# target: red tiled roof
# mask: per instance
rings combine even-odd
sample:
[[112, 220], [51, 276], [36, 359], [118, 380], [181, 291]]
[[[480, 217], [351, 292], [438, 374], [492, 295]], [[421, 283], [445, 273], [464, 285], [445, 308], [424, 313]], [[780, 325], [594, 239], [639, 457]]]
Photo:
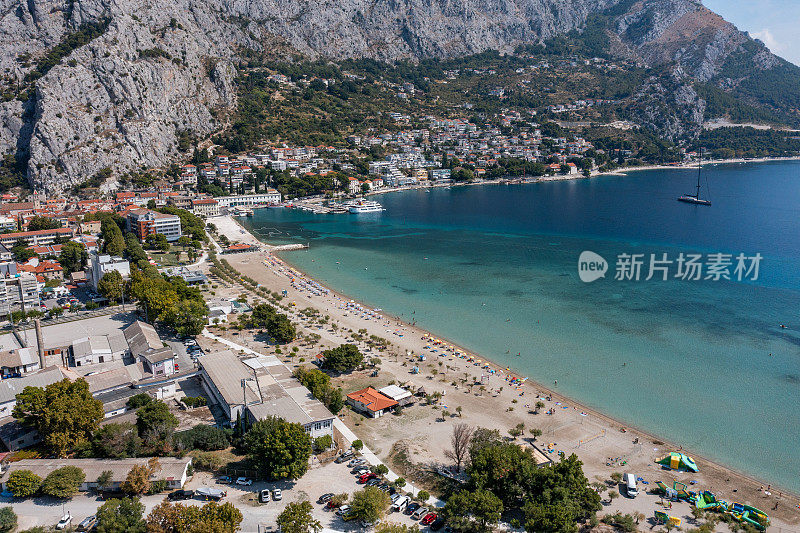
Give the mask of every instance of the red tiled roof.
[[34, 236], [56, 234], [66, 234], [73, 235], [75, 231], [70, 228], [56, 228], [54, 229], [40, 230], [21, 232], [15, 232], [3, 234], [3, 238], [22, 238]]
[[348, 398], [354, 401], [362, 404], [368, 409], [374, 412], [380, 411], [398, 405], [398, 402], [382, 394], [371, 387], [368, 387], [364, 389], [347, 395]]

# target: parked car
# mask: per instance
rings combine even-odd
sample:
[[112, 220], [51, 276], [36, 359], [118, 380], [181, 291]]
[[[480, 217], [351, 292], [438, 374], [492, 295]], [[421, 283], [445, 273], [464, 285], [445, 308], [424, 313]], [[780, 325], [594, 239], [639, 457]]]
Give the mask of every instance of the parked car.
[[188, 347], [197, 345], [197, 343], [194, 339], [190, 338], [188, 338], [183, 342], [184, 346]]
[[349, 512], [351, 508], [349, 505], [342, 505], [336, 510], [336, 514], [340, 516], [341, 516]]
[[237, 478], [235, 483], [238, 485], [247, 486], [251, 486], [253, 482], [252, 481], [251, 479], [244, 477], [241, 477]]
[[369, 473], [370, 471], [369, 467], [364, 465], [363, 465], [355, 467], [352, 472], [357, 475], [362, 475], [366, 473]]
[[365, 486], [377, 486], [381, 483], [380, 479], [375, 478], [368, 480], [365, 484]]
[[354, 457], [354, 453], [352, 452], [347, 452], [337, 457], [334, 462], [338, 464], [340, 464], [344, 462], [349, 460]]
[[267, 503], [270, 499], [270, 490], [268, 489], [264, 489], [259, 492], [259, 501], [262, 503]]
[[440, 517], [436, 517], [438, 518], [428, 527], [432, 531], [437, 531], [441, 529], [444, 526], [445, 522], [444, 518]]
[[416, 510], [420, 508], [420, 504], [415, 502], [413, 502], [407, 505], [405, 513], [408, 515], [413, 515], [413, 514]]
[[219, 489], [208, 487], [199, 487], [195, 492], [197, 496], [204, 500], [219, 501], [227, 496], [227, 492]]
[[361, 465], [365, 464], [367, 462], [362, 458], [354, 458], [356, 459], [352, 459], [348, 464], [349, 465], [347, 466], [352, 468]]
[[224, 484], [228, 484], [232, 483], [232, 478], [229, 476], [220, 476], [217, 480], [218, 483]]
[[423, 525], [430, 525], [435, 521], [437, 517], [437, 513], [430, 512], [423, 517], [421, 521], [422, 526]]
[[80, 522], [77, 527], [77, 531], [82, 532], [88, 532], [93, 530], [97, 522], [96, 515], [91, 515]]
[[363, 484], [379, 476], [375, 473], [371, 472], [363, 474], [358, 477], [358, 483]]
[[390, 489], [390, 487], [388, 483], [385, 482], [378, 485], [376, 486], [382, 491], [388, 493]]
[[272, 498], [274, 501], [278, 501], [282, 500], [282, 493], [281, 489], [274, 489], [272, 492]]
[[419, 519], [428, 514], [429, 510], [427, 507], [421, 507], [415, 511], [412, 515], [413, 520], [414, 519]]
[[358, 517], [357, 516], [355, 512], [349, 511], [348, 512], [341, 514], [341, 519], [346, 522], [354, 519]]
[[68, 512], [60, 519], [55, 528], [57, 530], [63, 530], [67, 528], [71, 525], [72, 519], [72, 518], [69, 512]]
[[333, 493], [326, 493], [321, 496], [320, 497], [318, 501], [320, 503], [327, 503], [336, 495]]
[[401, 512], [405, 511], [406, 507], [410, 501], [410, 497], [398, 494], [397, 493], [397, 498], [393, 500], [392, 506], [392, 510], [397, 512]]
[[182, 490], [177, 490], [173, 492], [168, 495], [168, 499], [173, 501], [190, 499], [194, 497], [194, 491], [190, 490], [186, 490], [180, 489]]

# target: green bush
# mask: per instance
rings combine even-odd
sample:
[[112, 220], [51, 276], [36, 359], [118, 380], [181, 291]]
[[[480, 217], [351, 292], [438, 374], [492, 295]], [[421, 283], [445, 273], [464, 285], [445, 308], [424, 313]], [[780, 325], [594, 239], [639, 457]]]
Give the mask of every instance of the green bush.
[[127, 406], [132, 409], [137, 409], [146, 405], [152, 402], [153, 398], [145, 393], [140, 393], [130, 397], [127, 403]]
[[230, 445], [229, 438], [229, 432], [213, 426], [199, 425], [188, 430], [175, 434], [175, 440], [187, 450], [196, 449], [205, 451], [209, 451], [225, 449]]
[[85, 473], [80, 468], [73, 466], [65, 466], [51, 472], [43, 481], [41, 487], [41, 491], [43, 494], [58, 498], [69, 498], [77, 494], [80, 486], [85, 481]]
[[35, 495], [39, 490], [42, 482], [41, 478], [29, 470], [17, 470], [10, 474], [7, 482], [7, 486], [9, 490], [15, 497], [24, 498]]
[[157, 494], [166, 491], [169, 487], [169, 482], [165, 480], [159, 480], [155, 481], [152, 481], [149, 488], [145, 494], [152, 495]]
[[17, 525], [17, 516], [12, 507], [8, 506], [0, 508], [0, 533], [4, 533], [13, 531]]
[[206, 406], [207, 402], [206, 398], [202, 397], [203, 396], [193, 397], [188, 396], [183, 398], [182, 402], [189, 407], [199, 407]]
[[333, 438], [329, 435], [325, 435], [314, 439], [314, 445], [315, 449], [321, 452], [330, 449], [333, 445]]
[[223, 459], [216, 454], [209, 452], [203, 452], [195, 455], [193, 463], [197, 469], [203, 470], [211, 472], [215, 472], [223, 466]]

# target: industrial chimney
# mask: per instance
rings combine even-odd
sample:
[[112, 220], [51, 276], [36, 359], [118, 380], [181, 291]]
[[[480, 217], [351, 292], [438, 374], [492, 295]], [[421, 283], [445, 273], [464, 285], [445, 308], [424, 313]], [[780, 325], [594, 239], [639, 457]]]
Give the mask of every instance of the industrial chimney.
[[39, 318], [34, 320], [35, 327], [38, 353], [40, 365], [40, 369], [45, 369], [45, 361], [44, 352], [42, 331], [41, 326], [41, 322]]

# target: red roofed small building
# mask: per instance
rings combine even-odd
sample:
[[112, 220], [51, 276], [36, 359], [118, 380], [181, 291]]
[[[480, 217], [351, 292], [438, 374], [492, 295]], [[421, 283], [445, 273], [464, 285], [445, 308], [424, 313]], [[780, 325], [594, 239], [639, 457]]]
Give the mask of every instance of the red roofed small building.
[[60, 264], [55, 261], [47, 260], [42, 260], [35, 266], [26, 264], [20, 265], [19, 271], [34, 273], [40, 281], [45, 281], [54, 279], [61, 280], [63, 279], [63, 270]]
[[398, 402], [384, 395], [371, 387], [366, 388], [347, 395], [346, 403], [352, 406], [355, 410], [373, 418], [377, 418], [396, 407]]
[[258, 247], [248, 244], [238, 243], [240, 244], [234, 244], [223, 250], [223, 254], [241, 253], [253, 251], [257, 251]]

